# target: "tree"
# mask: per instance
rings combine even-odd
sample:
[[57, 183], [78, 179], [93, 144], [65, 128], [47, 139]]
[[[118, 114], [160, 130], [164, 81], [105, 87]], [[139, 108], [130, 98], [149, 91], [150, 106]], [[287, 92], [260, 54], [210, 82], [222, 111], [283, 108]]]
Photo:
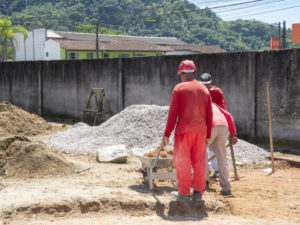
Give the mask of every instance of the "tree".
[[[90, 33], [95, 33], [96, 29], [96, 25], [92, 25], [80, 24], [78, 25], [73, 27], [73, 29], [75, 32]], [[123, 32], [118, 30], [108, 29], [104, 27], [99, 27], [98, 29], [98, 33], [100, 34], [104, 34], [119, 35], [126, 34]]]
[[0, 19], [0, 36], [2, 40], [2, 47], [0, 52], [0, 56], [3, 62], [7, 60], [7, 48], [8, 42], [9, 40], [13, 40], [15, 41], [17, 46], [19, 45], [19, 41], [15, 33], [21, 33], [24, 35], [24, 39], [26, 39], [28, 35], [28, 32], [24, 27], [20, 26], [12, 26], [11, 21], [7, 19]]

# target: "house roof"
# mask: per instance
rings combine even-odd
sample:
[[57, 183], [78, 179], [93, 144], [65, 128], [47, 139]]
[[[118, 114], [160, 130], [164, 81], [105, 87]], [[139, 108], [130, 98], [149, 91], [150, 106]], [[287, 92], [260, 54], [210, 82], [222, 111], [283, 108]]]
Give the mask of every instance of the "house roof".
[[107, 42], [101, 43], [104, 50], [119, 51], [162, 51], [160, 52], [172, 51], [172, 48], [158, 45], [145, 42], [141, 41], [113, 41], [111, 42]]
[[56, 38], [63, 38], [63, 37], [51, 30], [47, 30], [47, 39]]
[[[160, 52], [171, 51], [173, 50], [169, 47], [161, 46], [145, 42], [139, 41], [114, 41], [110, 42], [105, 42], [103, 43], [99, 42], [99, 49], [100, 51], [104, 50], [115, 51], [158, 51]], [[88, 51], [95, 51], [96, 49], [96, 45], [95, 41], [66, 40], [67, 39], [55, 39], [55, 41], [61, 44], [61, 46], [67, 50]]]
[[168, 46], [171, 48], [175, 51], [189, 51], [203, 53], [215, 53], [226, 52], [218, 46], [212, 45], [202, 45], [204, 46], [196, 45], [178, 45], [174, 46]]
[[[186, 43], [179, 39], [174, 37], [155, 37], [137, 36], [117, 35], [113, 35], [99, 34], [98, 37], [99, 37], [99, 41], [103, 42], [120, 41], [141, 41], [153, 44], [164, 45], [185, 45]], [[48, 38], [48, 32], [51, 33], [55, 33], [63, 38], [73, 40], [92, 41], [96, 39], [96, 35], [92, 33], [84, 33], [72, 32], [54, 31], [48, 30], [47, 35]]]
[[[53, 40], [61, 44], [61, 47], [65, 48], [67, 50], [75, 50], [80, 51], [86, 50], [86, 51], [90, 50], [91, 51], [95, 51], [96, 47], [96, 45], [95, 41], [84, 41], [74, 40], [58, 39]], [[99, 49], [101, 49], [101, 43], [99, 43]]]

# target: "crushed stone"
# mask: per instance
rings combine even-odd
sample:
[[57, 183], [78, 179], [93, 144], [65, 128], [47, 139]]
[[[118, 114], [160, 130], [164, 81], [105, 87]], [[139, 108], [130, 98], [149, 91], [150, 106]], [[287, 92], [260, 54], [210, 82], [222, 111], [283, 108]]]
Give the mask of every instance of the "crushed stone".
[[[248, 142], [241, 139], [238, 139], [238, 141], [233, 147], [236, 161], [238, 161], [243, 164], [252, 163], [256, 163], [258, 164], [263, 161], [266, 161], [266, 157], [267, 157], [271, 154], [264, 149]], [[231, 153], [230, 148], [227, 148], [227, 155], [231, 157]]]
[[[134, 148], [152, 151], [154, 148], [158, 147], [161, 141], [165, 127], [169, 106], [145, 105], [132, 105], [115, 115], [100, 126], [92, 127], [83, 123], [79, 123], [73, 126], [69, 129], [63, 132], [59, 132], [45, 139], [44, 142], [49, 146], [67, 153], [86, 154], [96, 154], [98, 148], [119, 144], [124, 144], [128, 150]], [[237, 161], [245, 163], [265, 161], [265, 158], [269, 153], [263, 149], [240, 139], [239, 141], [234, 147], [235, 156]], [[166, 148], [173, 148], [174, 140], [174, 135], [172, 134], [170, 139], [170, 143]], [[228, 155], [230, 155], [230, 150], [228, 149]], [[144, 154], [148, 151], [142, 153]]]
[[[132, 105], [115, 115], [100, 126], [92, 127], [82, 123], [78, 123], [71, 128], [63, 132], [56, 133], [45, 140], [46, 144], [57, 149], [67, 153], [75, 152], [78, 153], [96, 154], [97, 148], [119, 144], [124, 144], [128, 150], [129, 149], [134, 147], [152, 149], [160, 145], [162, 139], [167, 117], [168, 110], [168, 106], [144, 105]], [[170, 142], [171, 146], [173, 143], [173, 137]]]

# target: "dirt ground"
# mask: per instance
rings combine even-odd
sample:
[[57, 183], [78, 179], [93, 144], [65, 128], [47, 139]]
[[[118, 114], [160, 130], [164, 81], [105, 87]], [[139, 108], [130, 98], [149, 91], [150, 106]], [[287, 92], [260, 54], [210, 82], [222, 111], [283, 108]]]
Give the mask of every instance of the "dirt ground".
[[149, 191], [147, 187], [143, 184], [142, 175], [140, 171], [140, 163], [134, 158], [129, 158], [129, 164], [111, 164], [97, 163], [93, 157], [65, 155], [66, 159], [80, 169], [89, 168], [89, 159], [93, 160], [92, 170], [76, 174], [51, 176], [32, 179], [24, 179], [0, 177], [0, 224], [113, 224], [138, 224], [142, 223], [151, 224], [171, 224], [175, 222], [179, 224], [232, 224], [299, 224], [300, 200], [300, 169], [291, 167], [282, 163], [276, 163], [276, 173], [269, 176], [258, 168], [240, 168], [239, 173], [241, 180], [232, 182], [233, 197], [224, 197], [219, 194], [220, 189], [217, 181], [211, 181], [211, 190], [204, 194], [205, 205], [176, 202], [173, 193], [176, 191], [169, 182], [156, 182], [157, 186], [154, 191]]
[[[0, 225], [9, 224], [19, 225], [28, 224], [36, 225], [63, 224], [77, 225], [82, 224], [158, 224], [165, 225], [174, 223], [183, 225], [190, 224], [300, 224], [300, 169], [283, 162], [276, 161], [274, 174], [268, 176], [263, 170], [267, 165], [242, 166], [238, 170], [241, 180], [232, 182], [233, 197], [224, 197], [219, 194], [220, 188], [217, 180], [211, 180], [210, 189], [203, 194], [204, 204], [196, 204], [192, 202], [176, 202], [176, 190], [169, 181], [156, 181], [155, 191], [149, 191], [143, 180], [141, 170], [141, 164], [137, 158], [129, 157], [127, 164], [118, 164], [98, 163], [95, 156], [82, 156], [59, 153], [49, 148], [42, 143], [42, 139], [52, 133], [67, 129], [68, 125], [48, 123], [40, 117], [28, 113], [5, 102], [0, 102]], [[76, 171], [90, 167], [90, 159], [92, 163], [92, 169], [80, 173]]]

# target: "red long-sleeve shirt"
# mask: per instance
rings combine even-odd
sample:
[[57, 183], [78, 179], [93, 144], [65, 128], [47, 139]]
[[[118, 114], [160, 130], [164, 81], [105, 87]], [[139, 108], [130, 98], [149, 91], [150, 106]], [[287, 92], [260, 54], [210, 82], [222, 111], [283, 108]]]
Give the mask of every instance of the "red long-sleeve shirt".
[[169, 111], [168, 118], [164, 134], [167, 138], [170, 136], [176, 124], [175, 134], [190, 132], [201, 133], [206, 132], [207, 138], [210, 138], [211, 134], [212, 124], [212, 109], [211, 98], [209, 92], [205, 86], [201, 84], [196, 80], [192, 80], [190, 81], [186, 81], [176, 85], [172, 93]]
[[215, 86], [211, 86], [210, 90], [209, 90], [211, 95], [212, 101], [213, 102], [215, 103], [222, 108], [226, 110], [227, 109], [225, 99], [223, 93], [221, 89]]
[[[227, 126], [231, 135], [237, 135], [235, 124], [232, 116], [230, 113], [219, 106], [215, 103], [213, 103], [213, 123], [212, 127], [214, 127], [219, 125], [223, 125]], [[223, 120], [221, 117], [222, 115], [224, 118]]]

